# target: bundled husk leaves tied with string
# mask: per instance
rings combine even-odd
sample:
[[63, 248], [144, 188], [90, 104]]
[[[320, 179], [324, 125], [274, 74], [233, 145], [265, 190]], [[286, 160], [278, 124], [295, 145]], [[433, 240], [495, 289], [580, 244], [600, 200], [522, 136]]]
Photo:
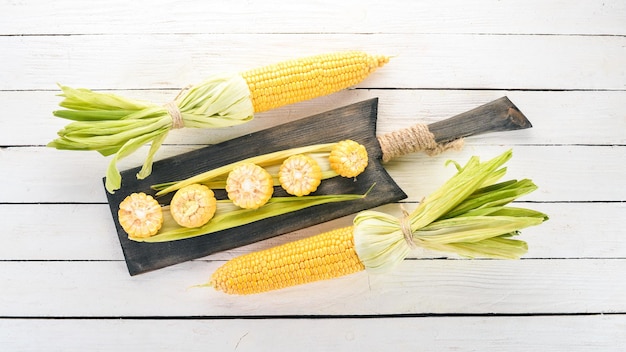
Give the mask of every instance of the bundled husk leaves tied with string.
[[345, 51], [290, 60], [239, 73], [212, 75], [203, 82], [185, 89], [172, 101], [163, 105], [85, 89], [76, 89], [61, 85], [63, 100], [59, 105], [66, 109], [53, 112], [55, 116], [74, 121], [58, 132], [59, 137], [50, 143], [50, 147], [69, 150], [95, 150], [105, 156], [113, 155], [106, 173], [106, 188], [111, 193], [120, 188], [122, 180], [117, 165], [117, 161], [131, 154], [144, 145], [151, 144], [147, 157], [137, 177], [141, 179], [150, 175], [155, 154], [172, 128], [218, 128], [237, 125], [250, 121], [254, 114], [289, 104], [330, 94], [357, 84], [378, 68], [388, 62], [389, 58], [385, 56], [373, 55], [357, 51]]

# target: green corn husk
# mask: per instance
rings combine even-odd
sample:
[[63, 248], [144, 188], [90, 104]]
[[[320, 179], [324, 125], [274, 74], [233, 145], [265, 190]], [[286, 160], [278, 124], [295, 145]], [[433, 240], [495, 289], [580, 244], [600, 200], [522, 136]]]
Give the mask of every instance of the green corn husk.
[[285, 159], [291, 156], [299, 154], [308, 154], [314, 157], [323, 169], [322, 179], [326, 179], [337, 176], [337, 173], [331, 170], [327, 158], [331, 150], [338, 143], [326, 143], [288, 149], [252, 157], [233, 163], [225, 165], [191, 177], [183, 180], [153, 185], [152, 188], [158, 191], [156, 196], [161, 196], [192, 184], [198, 183], [217, 188], [222, 188], [228, 174], [231, 171], [239, 165], [246, 163], [253, 163], [265, 168], [272, 174], [275, 180], [275, 185], [279, 184], [276, 180], [277, 176], [275, 171]]
[[[60, 85], [64, 99], [59, 105], [65, 109], [52, 112], [55, 116], [74, 121], [58, 132], [59, 137], [48, 144], [49, 147], [64, 150], [94, 150], [105, 156], [113, 155], [106, 172], [106, 189], [112, 193], [121, 187], [121, 176], [117, 166], [118, 161], [136, 151], [145, 144], [151, 144], [142, 168], [137, 177], [141, 179], [150, 175], [155, 154], [174, 125], [172, 117], [165, 106], [119, 96], [112, 94], [95, 92], [87, 89], [76, 89]], [[244, 79], [238, 74], [212, 76], [204, 82], [185, 91], [174, 101], [180, 111], [184, 126], [192, 128], [218, 128], [237, 125], [251, 120], [253, 116], [253, 106], [249, 96], [249, 89]]]
[[464, 167], [456, 165], [458, 172], [436, 191], [430, 195], [411, 213], [402, 219], [377, 211], [365, 211], [358, 214], [354, 221], [354, 232], [355, 248], [360, 259], [369, 272], [386, 272], [404, 259], [411, 251], [413, 245], [433, 250], [449, 252], [472, 258], [481, 257], [505, 259], [517, 259], [527, 252], [527, 244], [523, 241], [514, 239], [521, 229], [540, 224], [549, 219], [546, 214], [528, 209], [506, 206], [513, 201], [537, 189], [536, 185], [530, 180], [512, 180], [496, 183], [507, 171], [502, 167], [512, 156], [513, 151], [509, 150], [489, 161], [481, 163], [478, 157], [472, 157]]
[[257, 209], [242, 209], [236, 206], [230, 201], [224, 200], [218, 201], [216, 215], [206, 224], [200, 227], [194, 228], [186, 228], [178, 226], [175, 221], [171, 218], [169, 211], [163, 211], [164, 221], [163, 226], [156, 235], [146, 238], [135, 238], [129, 237], [129, 239], [139, 242], [151, 242], [151, 243], [181, 240], [209, 234], [219, 231], [245, 225], [257, 221], [311, 207], [316, 205], [360, 199], [368, 195], [367, 193], [362, 195], [356, 194], [325, 195], [315, 196], [291, 197], [273, 197], [264, 205]]

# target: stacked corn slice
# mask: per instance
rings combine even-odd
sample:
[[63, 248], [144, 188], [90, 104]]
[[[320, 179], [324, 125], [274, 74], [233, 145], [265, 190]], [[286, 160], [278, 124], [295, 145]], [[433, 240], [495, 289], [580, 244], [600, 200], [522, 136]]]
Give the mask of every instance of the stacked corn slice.
[[64, 99], [59, 105], [67, 109], [55, 111], [53, 115], [74, 121], [58, 132], [59, 137], [47, 145], [58, 149], [77, 150], [95, 150], [106, 156], [114, 155], [107, 170], [106, 187], [109, 192], [113, 192], [121, 187], [121, 177], [117, 167], [118, 160], [129, 155], [147, 143], [152, 144], [138, 177], [144, 178], [151, 174], [154, 155], [171, 129], [184, 127], [201, 128], [213, 128], [237, 125], [249, 121], [255, 112], [267, 111], [281, 106], [330, 94], [357, 84], [378, 68], [388, 62], [388, 57], [372, 55], [357, 51], [349, 51], [295, 59], [235, 74], [219, 74], [212, 76], [204, 82], [185, 90], [173, 101], [163, 105], [126, 98], [120, 96], [61, 86]]

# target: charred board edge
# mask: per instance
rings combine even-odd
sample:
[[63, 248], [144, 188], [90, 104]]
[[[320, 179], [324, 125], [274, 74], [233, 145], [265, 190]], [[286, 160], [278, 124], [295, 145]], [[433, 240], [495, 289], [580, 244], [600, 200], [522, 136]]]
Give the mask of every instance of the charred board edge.
[[443, 143], [451, 141], [460, 138], [495, 132], [509, 131], [528, 128], [533, 126], [523, 113], [505, 96], [470, 110], [441, 121], [435, 122], [428, 125], [428, 129], [433, 133], [436, 142]]

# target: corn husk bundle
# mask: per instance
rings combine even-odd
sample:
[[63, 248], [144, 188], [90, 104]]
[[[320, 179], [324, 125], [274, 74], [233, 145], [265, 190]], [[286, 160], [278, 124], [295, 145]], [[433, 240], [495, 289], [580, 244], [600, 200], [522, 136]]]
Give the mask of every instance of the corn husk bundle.
[[218, 128], [242, 124], [252, 119], [253, 114], [297, 102], [329, 94], [356, 85], [389, 60], [387, 56], [375, 56], [356, 51], [320, 55], [287, 61], [240, 73], [212, 75], [203, 82], [184, 90], [172, 101], [163, 105], [85, 89], [76, 89], [61, 85], [63, 100], [60, 105], [64, 110], [53, 111], [55, 116], [74, 121], [58, 132], [59, 137], [47, 145], [58, 149], [71, 150], [94, 150], [105, 156], [113, 156], [106, 173], [106, 189], [112, 193], [120, 188], [122, 180], [117, 165], [117, 161], [133, 153], [145, 144], [151, 144], [142, 168], [136, 177], [143, 179], [151, 174], [154, 156], [171, 129], [186, 127], [193, 128]]
[[232, 259], [216, 270], [207, 285], [230, 294], [251, 294], [345, 275], [363, 270], [374, 273], [388, 272], [405, 259], [415, 247], [447, 252], [471, 258], [481, 257], [503, 259], [517, 259], [527, 252], [527, 243], [515, 238], [521, 229], [540, 224], [548, 219], [548, 215], [534, 210], [509, 206], [514, 200], [537, 189], [536, 185], [529, 179], [498, 182], [506, 173], [505, 163], [513, 156], [510, 150], [497, 157], [482, 163], [478, 157], [472, 157], [464, 167], [455, 162], [458, 172], [436, 191], [423, 200], [416, 209], [399, 218], [379, 211], [363, 211], [356, 216], [353, 225]]

